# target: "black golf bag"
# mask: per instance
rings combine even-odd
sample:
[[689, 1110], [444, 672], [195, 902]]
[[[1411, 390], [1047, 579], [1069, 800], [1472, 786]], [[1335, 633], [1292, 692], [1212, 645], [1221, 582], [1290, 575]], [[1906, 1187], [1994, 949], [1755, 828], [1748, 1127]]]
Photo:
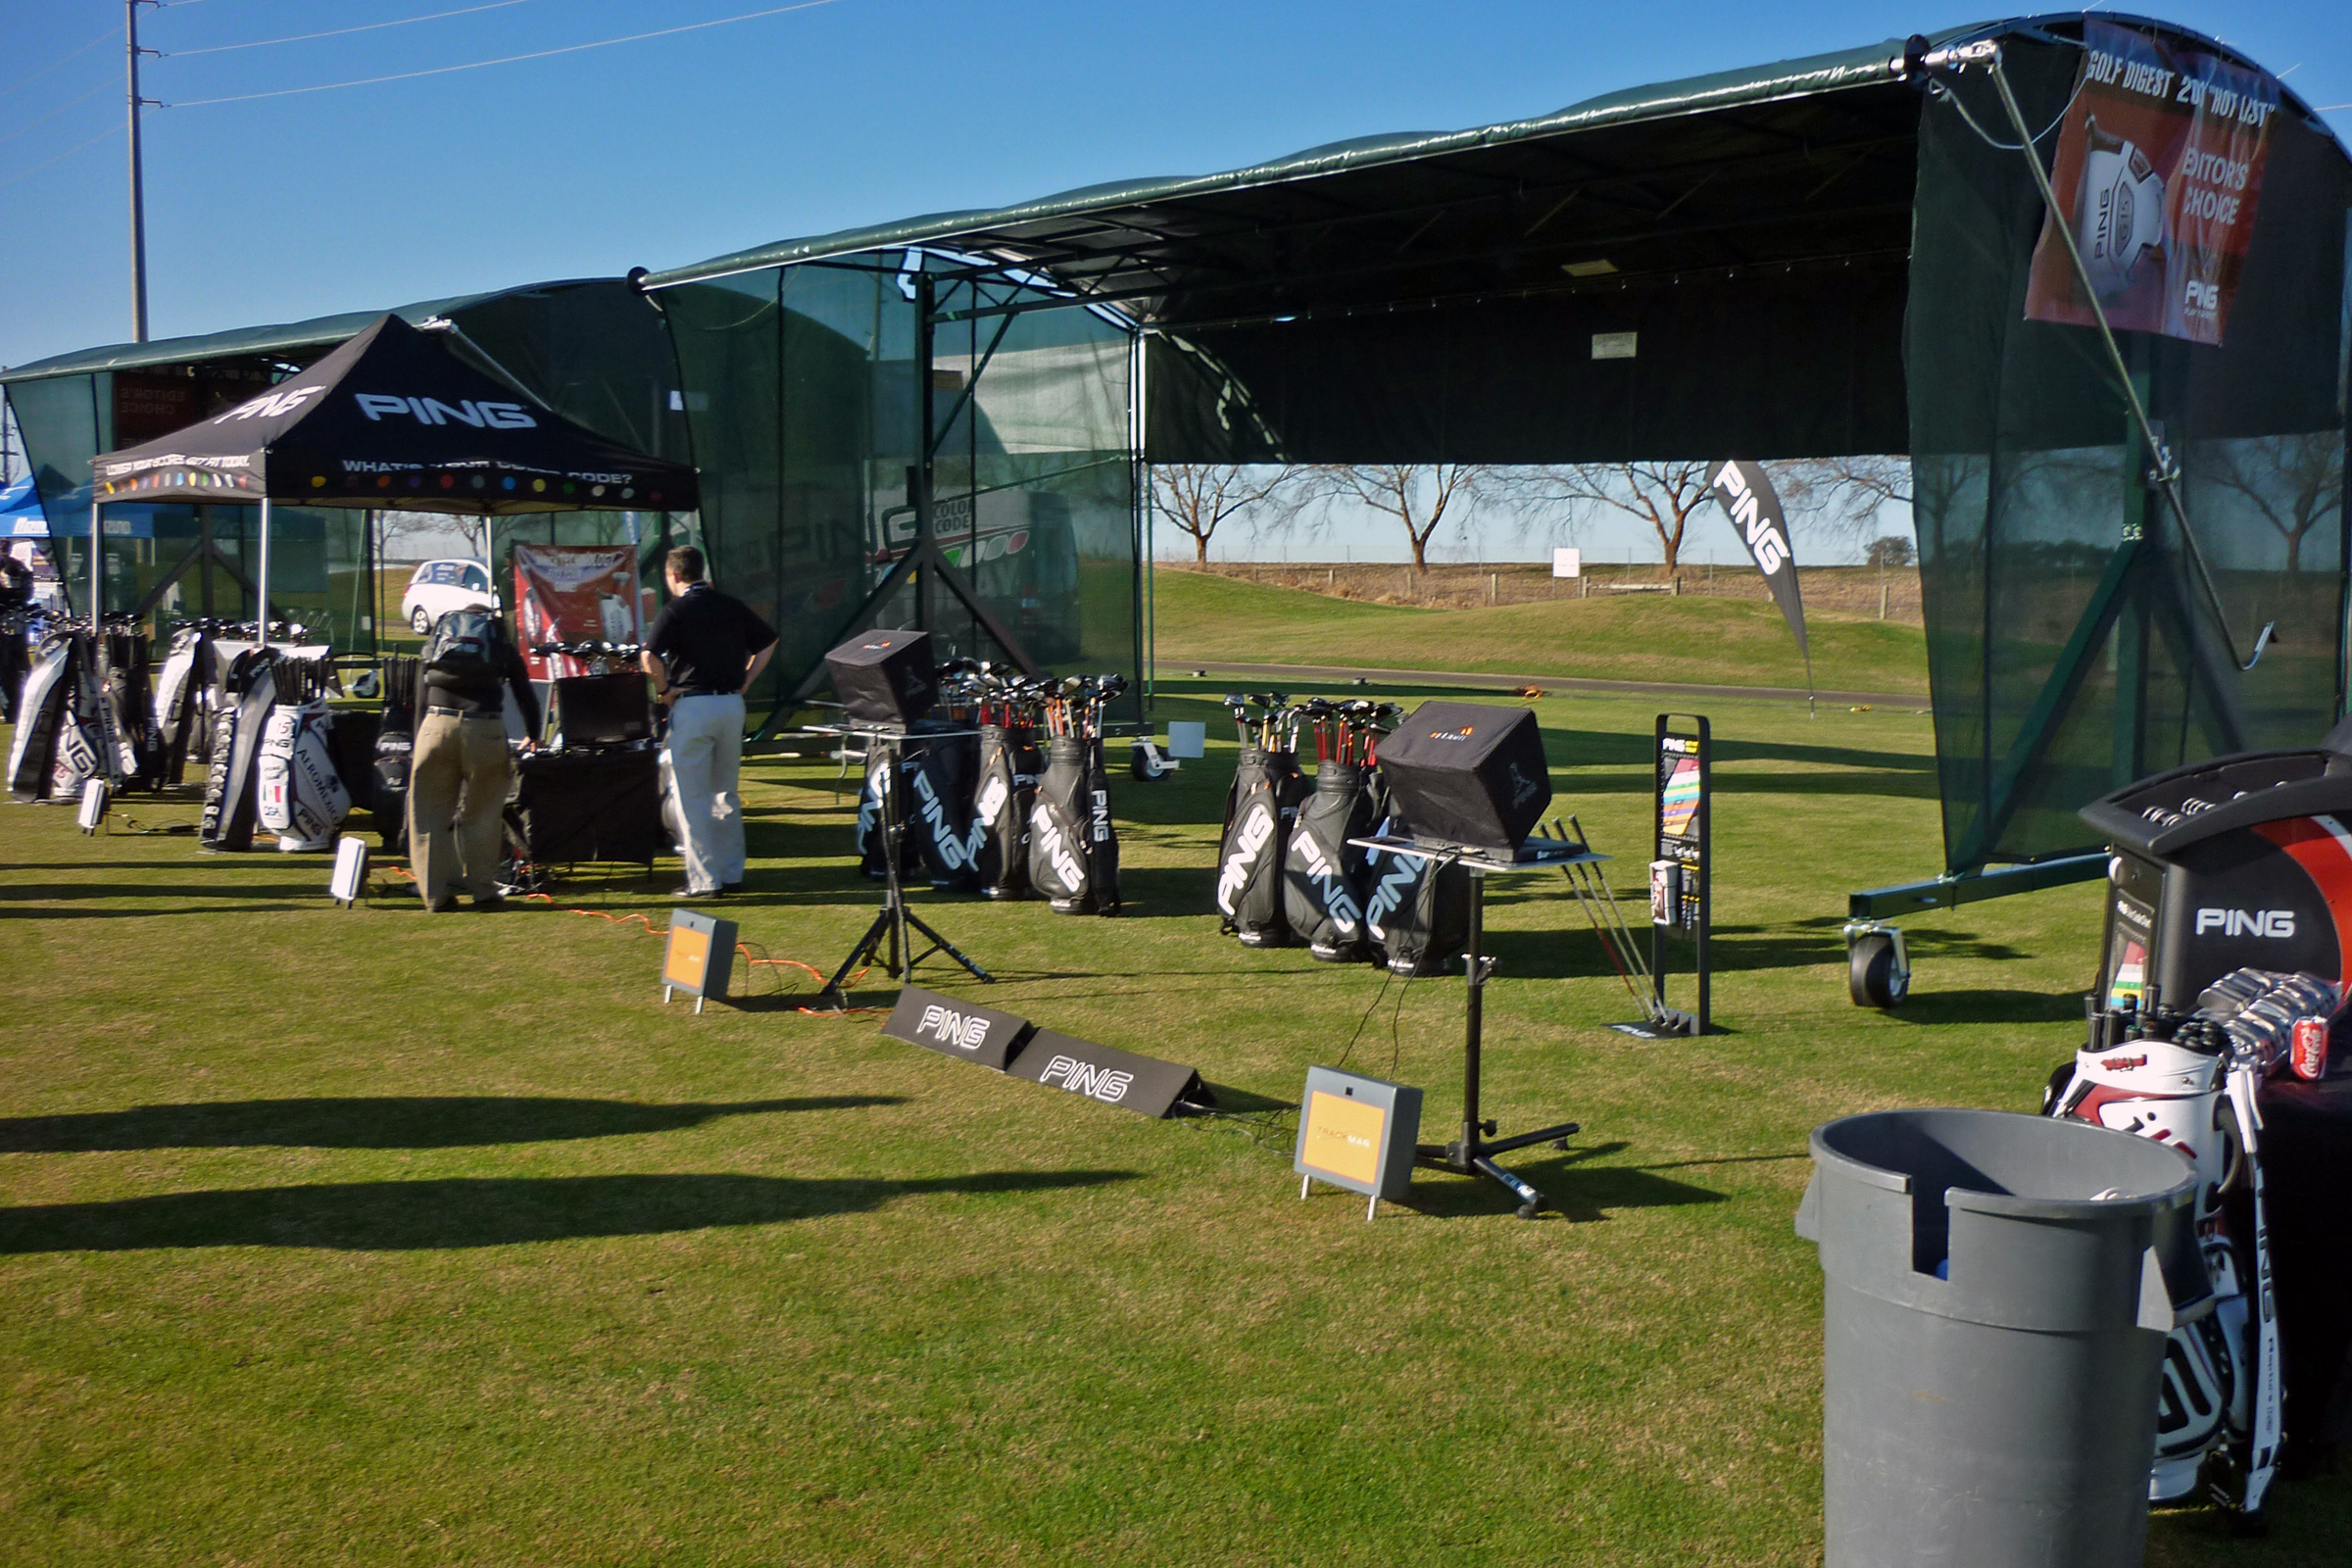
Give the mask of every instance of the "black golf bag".
[[9, 759], [8, 789], [18, 801], [30, 802], [48, 799], [59, 736], [78, 683], [75, 638], [59, 632], [43, 640], [22, 684], [15, 729]]
[[981, 836], [974, 818], [974, 797], [978, 759], [977, 738], [969, 734], [910, 736], [906, 744], [904, 774], [908, 808], [907, 832], [936, 891], [970, 891], [978, 886], [977, 860]]
[[1312, 790], [1296, 817], [1284, 860], [1284, 912], [1291, 929], [1319, 961], [1356, 961], [1370, 956], [1363, 913], [1366, 853], [1347, 841], [1367, 836], [1373, 824], [1371, 803], [1365, 794], [1361, 771], [1351, 763], [1325, 761], [1319, 765]]
[[1029, 888], [1030, 822], [1043, 762], [1031, 730], [1022, 726], [982, 725], [979, 734], [979, 776], [973, 799], [972, 837], [976, 845], [975, 869], [982, 894], [993, 899], [1019, 899]]
[[1119, 906], [1117, 839], [1109, 814], [1107, 779], [1099, 743], [1074, 736], [1056, 736], [1051, 743], [1048, 765], [1039, 783], [1031, 817], [1029, 874], [1032, 885], [1046, 895], [1055, 912], [1112, 914]]
[[181, 783], [201, 710], [200, 695], [204, 688], [200, 667], [208, 638], [201, 628], [186, 627], [175, 633], [157, 679], [153, 701], [153, 725], [160, 753], [156, 779], [161, 785]]
[[399, 659], [386, 661], [383, 707], [372, 750], [370, 786], [368, 797], [380, 842], [386, 853], [401, 854], [406, 846], [406, 803], [414, 757], [416, 690], [420, 666], [413, 660]]
[[[1376, 851], [1369, 853], [1365, 874], [1367, 931], [1385, 954], [1390, 972], [1410, 978], [1441, 974], [1466, 949], [1471, 892], [1470, 875], [1455, 862]], [[1377, 837], [1409, 837], [1410, 829], [1393, 804], [1384, 778], [1375, 767], [1367, 780]]]
[[[889, 874], [885, 857], [882, 790], [890, 788], [892, 812], [903, 827], [909, 822], [910, 792], [906, 778], [906, 763], [903, 758], [897, 759], [877, 744], [868, 753], [856, 828], [856, 840], [862, 875], [879, 880]], [[920, 870], [922, 860], [913, 832], [902, 832], [900, 844], [900, 871], [902, 876]]]
[[251, 649], [237, 656], [226, 681], [226, 696], [216, 722], [216, 739], [199, 836], [200, 845], [214, 850], [241, 852], [250, 850], [258, 812], [256, 758], [275, 696], [274, 656], [265, 649]]
[[1221, 928], [1250, 947], [1284, 946], [1292, 940], [1284, 910], [1283, 867], [1290, 835], [1307, 784], [1291, 751], [1245, 748], [1241, 753], [1228, 800], [1219, 857], [1216, 897]]

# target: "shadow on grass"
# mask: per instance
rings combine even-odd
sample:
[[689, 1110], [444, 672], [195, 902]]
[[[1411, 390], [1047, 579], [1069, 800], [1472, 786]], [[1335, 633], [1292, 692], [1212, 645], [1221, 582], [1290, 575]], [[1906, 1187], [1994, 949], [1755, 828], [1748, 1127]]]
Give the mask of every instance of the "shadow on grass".
[[930, 1193], [1004, 1194], [1091, 1187], [1137, 1178], [1133, 1171], [1080, 1170], [1052, 1172], [992, 1172], [913, 1180], [819, 1180], [703, 1174], [405, 1181], [185, 1193], [95, 1202], [0, 1209], [0, 1253], [258, 1246], [361, 1250], [445, 1250], [765, 1224], [876, 1209], [898, 1198]]
[[[1562, 1152], [1531, 1149], [1496, 1156], [1501, 1164], [1544, 1194], [1544, 1210], [1578, 1222], [1605, 1220], [1611, 1210], [1714, 1203], [1726, 1200], [1721, 1193], [1656, 1174], [1655, 1168], [1592, 1165], [1592, 1159], [1624, 1152], [1630, 1146], [1619, 1141]], [[1517, 1200], [1490, 1179], [1425, 1168], [1415, 1170], [1410, 1207], [1434, 1217], [1451, 1217], [1513, 1208]]]
[[2057, 1023], [2083, 1019], [2083, 1002], [2080, 993], [2048, 993], [2007, 989], [1980, 989], [1943, 992], [1914, 992], [1902, 1007], [1887, 1014], [1903, 1022], [1925, 1025], [1963, 1023]]
[[905, 1102], [896, 1096], [831, 1096], [723, 1103], [654, 1104], [578, 1099], [501, 1097], [409, 1097], [270, 1100], [136, 1106], [124, 1110], [0, 1119], [0, 1152], [66, 1152], [191, 1148], [278, 1147], [418, 1149], [561, 1141], [674, 1131], [727, 1116], [891, 1105]]

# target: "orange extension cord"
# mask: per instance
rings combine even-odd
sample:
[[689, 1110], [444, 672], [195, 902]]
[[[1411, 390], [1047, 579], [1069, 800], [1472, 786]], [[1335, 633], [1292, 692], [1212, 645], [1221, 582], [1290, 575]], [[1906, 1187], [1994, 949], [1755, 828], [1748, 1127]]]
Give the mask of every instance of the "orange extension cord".
[[[797, 959], [762, 956], [754, 953], [754, 945], [739, 941], [735, 947], [750, 966], [800, 969], [820, 984], [826, 979], [824, 972]], [[564, 912], [601, 919], [620, 927], [635, 922], [645, 935], [666, 936], [669, 926], [655, 927], [648, 916], [638, 912], [622, 914], [572, 906]], [[808, 1017], [843, 1020], [852, 1016], [885, 1014], [889, 1009], [874, 1007], [812, 1008], [805, 1005], [794, 1009]], [[551, 895], [533, 892], [518, 895], [521, 899], [546, 903], [553, 907], [559, 906]], [[872, 968], [870, 963], [844, 982], [844, 993], [858, 984]], [[384, 869], [413, 883], [416, 880], [413, 872], [403, 866], [389, 866]], [[778, 995], [785, 995], [779, 982]]]

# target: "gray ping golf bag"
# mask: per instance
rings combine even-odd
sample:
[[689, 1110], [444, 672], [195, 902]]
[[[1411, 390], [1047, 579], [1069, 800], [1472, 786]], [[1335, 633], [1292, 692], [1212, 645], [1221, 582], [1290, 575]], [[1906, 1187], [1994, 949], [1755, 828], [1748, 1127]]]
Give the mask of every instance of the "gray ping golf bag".
[[406, 804], [414, 758], [417, 667], [413, 660], [387, 661], [384, 685], [385, 695], [370, 766], [369, 805], [381, 845], [388, 854], [402, 854], [406, 845]]
[[974, 816], [975, 787], [979, 757], [977, 738], [966, 733], [907, 738], [904, 776], [909, 809], [908, 834], [936, 891], [971, 891], [979, 885], [977, 862], [982, 839]]
[[1230, 790], [1220, 849], [1215, 896], [1222, 931], [1233, 934], [1245, 947], [1288, 946], [1292, 934], [1284, 911], [1283, 867], [1293, 826], [1307, 786], [1292, 751], [1244, 747]]
[[972, 832], [977, 845], [975, 867], [982, 895], [994, 899], [1018, 899], [1028, 890], [1030, 821], [1043, 763], [1031, 730], [1024, 726], [982, 725], [979, 735], [979, 776], [973, 799]]
[[334, 764], [329, 732], [329, 711], [323, 699], [277, 706], [270, 711], [256, 758], [258, 826], [278, 836], [278, 850], [289, 853], [322, 852], [333, 848], [338, 829], [352, 803]]
[[275, 696], [274, 656], [263, 649], [249, 649], [237, 657], [227, 676], [225, 698], [216, 721], [216, 741], [199, 834], [200, 845], [214, 850], [241, 852], [250, 850], [258, 810], [255, 760]]
[[1041, 779], [1031, 816], [1029, 874], [1032, 885], [1047, 897], [1055, 912], [1113, 914], [1119, 907], [1117, 838], [1109, 816], [1107, 780], [1099, 744], [1074, 736], [1056, 736], [1051, 742], [1048, 765]]
[[49, 797], [60, 729], [67, 723], [67, 712], [78, 684], [76, 642], [72, 636], [58, 632], [43, 640], [22, 684], [16, 723], [8, 763], [8, 789], [21, 802], [40, 801]]
[[1353, 764], [1326, 760], [1319, 765], [1312, 792], [1298, 811], [1284, 860], [1284, 911], [1291, 929], [1318, 960], [1335, 962], [1359, 961], [1370, 956], [1363, 912], [1366, 854], [1347, 841], [1367, 836], [1373, 824], [1372, 808], [1363, 786], [1362, 772]]
[[[2293, 1018], [2332, 1015], [2340, 1001], [2333, 984], [2314, 977], [2240, 968], [2200, 994], [2201, 1008], [2163, 1039], [2164, 1026], [2090, 1045], [2053, 1075], [2045, 1097], [2046, 1112], [2166, 1143], [2189, 1158], [2199, 1176], [2194, 1215], [2216, 1303], [2210, 1314], [2170, 1332], [2161, 1376], [2156, 1455], [2148, 1490], [2152, 1501], [2184, 1500], [2204, 1486], [2213, 1500], [2235, 1513], [2259, 1515], [2276, 1469], [2282, 1432], [2283, 1399], [2255, 1097], [2260, 1082], [2283, 1057]], [[2250, 1235], [2234, 1232], [2224, 1197], [2250, 1183]]]

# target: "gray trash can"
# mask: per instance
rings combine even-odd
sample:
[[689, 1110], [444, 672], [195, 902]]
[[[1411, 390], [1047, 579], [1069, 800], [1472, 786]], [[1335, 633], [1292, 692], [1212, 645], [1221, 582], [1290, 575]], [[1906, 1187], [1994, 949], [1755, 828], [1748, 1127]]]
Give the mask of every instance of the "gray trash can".
[[1812, 1132], [1813, 1176], [1796, 1217], [1797, 1234], [1818, 1244], [1825, 1280], [1825, 1568], [2136, 1568], [2142, 1561], [2165, 1334], [2212, 1305], [2192, 1228], [2193, 1167], [2178, 1152], [2154, 1142], [2074, 1121], [1993, 1111], [1941, 1109], [1857, 1114]]

